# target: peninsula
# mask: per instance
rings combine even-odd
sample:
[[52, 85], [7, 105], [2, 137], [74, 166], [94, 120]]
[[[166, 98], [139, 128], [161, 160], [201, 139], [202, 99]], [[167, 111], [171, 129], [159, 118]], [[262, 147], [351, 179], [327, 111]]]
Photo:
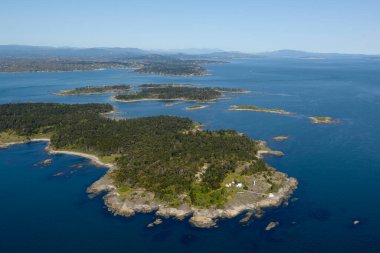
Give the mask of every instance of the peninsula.
[[76, 88], [71, 90], [62, 91], [58, 94], [61, 95], [65, 96], [72, 95], [88, 95], [95, 94], [112, 93], [116, 93], [125, 92], [129, 90], [133, 86], [124, 84], [120, 84], [118, 85], [113, 85], [93, 86], [88, 86]]
[[148, 84], [139, 86], [141, 89], [141, 91], [135, 92], [131, 92], [123, 94], [120, 94], [114, 97], [114, 101], [125, 102], [134, 102], [148, 100], [179, 100], [201, 102], [210, 102], [223, 97], [225, 93], [242, 93], [243, 91], [239, 89], [218, 88], [204, 87], [198, 87], [187, 84]]
[[238, 105], [240, 106], [234, 105], [229, 108], [229, 110], [234, 111], [247, 111], [262, 112], [279, 114], [288, 115], [292, 115], [296, 113], [285, 111], [286, 110], [277, 109], [259, 108], [261, 107], [246, 105]]
[[260, 212], [261, 208], [277, 206], [287, 199], [297, 186], [297, 180], [270, 167], [258, 158], [263, 142], [252, 140], [246, 136], [232, 130], [202, 131], [198, 124], [187, 118], [165, 116], [112, 120], [102, 115], [113, 110], [110, 104], [67, 104], [45, 103], [23, 103], [21, 104], [0, 104], [0, 134], [2, 144], [11, 138], [28, 141], [36, 136], [50, 140], [49, 152], [84, 156], [111, 169], [88, 189], [89, 193], [96, 194], [103, 191], [107, 192], [104, 198], [106, 204], [113, 213], [125, 216], [129, 216], [139, 212], [154, 212], [159, 216], [168, 217], [172, 216], [181, 219], [191, 215], [190, 221], [196, 227], [214, 227], [217, 219], [234, 217], [243, 211], [250, 210]]

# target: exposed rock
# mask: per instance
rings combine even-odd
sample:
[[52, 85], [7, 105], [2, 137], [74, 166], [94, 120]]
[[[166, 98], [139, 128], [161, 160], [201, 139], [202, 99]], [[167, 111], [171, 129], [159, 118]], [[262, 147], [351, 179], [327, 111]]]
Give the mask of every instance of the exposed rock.
[[201, 228], [208, 228], [215, 227], [216, 225], [216, 223], [214, 219], [208, 217], [196, 216], [192, 216], [189, 221], [193, 226]]
[[331, 117], [323, 116], [313, 116], [308, 118], [311, 120], [312, 124], [335, 124], [339, 122]]
[[264, 155], [268, 155], [283, 156], [284, 154], [284, 153], [280, 151], [276, 151], [271, 149], [268, 147], [266, 142], [264, 141], [259, 141], [258, 146], [257, 157], [261, 159], [262, 157], [263, 159]]
[[105, 191], [111, 191], [116, 189], [116, 188], [113, 184], [113, 182], [108, 173], [95, 182], [88, 188], [87, 189], [87, 193], [98, 194]]
[[162, 223], [162, 220], [159, 218], [157, 218], [153, 223], [154, 225], [158, 225]]
[[275, 136], [277, 137], [273, 137], [272, 140], [279, 141], [283, 141], [288, 139], [288, 136]]
[[357, 225], [361, 223], [360, 222], [359, 220], [354, 220], [353, 223], [353, 225]]
[[263, 158], [265, 154], [266, 155], [271, 155], [280, 156], [284, 156], [284, 153], [280, 151], [268, 150], [258, 150], [257, 153], [258, 158]]
[[153, 222], [148, 224], [147, 227], [150, 228], [151, 228], [162, 223], [163, 222], [162, 219], [158, 218]]
[[52, 159], [47, 159], [43, 161], [42, 160], [41, 164], [46, 165], [48, 165], [52, 163]]
[[252, 215], [253, 217], [253, 213], [254, 212], [250, 211], [245, 214], [245, 215], [239, 222], [244, 224], [248, 223], [251, 219]]
[[266, 226], [265, 230], [268, 231], [269, 231], [275, 228], [279, 225], [279, 222], [271, 222]]
[[263, 210], [259, 208], [260, 209], [258, 209], [254, 212], [254, 216], [257, 218], [261, 218], [264, 214], [264, 211]]
[[177, 218], [178, 220], [182, 220], [186, 217], [190, 215], [191, 215], [192, 211], [188, 206], [184, 206], [184, 205], [179, 208], [175, 208], [169, 207], [160, 206], [156, 213], [157, 216], [161, 216], [166, 218], [173, 217]]
[[0, 149], [5, 149], [9, 147], [9, 145], [1, 143], [0, 144]]

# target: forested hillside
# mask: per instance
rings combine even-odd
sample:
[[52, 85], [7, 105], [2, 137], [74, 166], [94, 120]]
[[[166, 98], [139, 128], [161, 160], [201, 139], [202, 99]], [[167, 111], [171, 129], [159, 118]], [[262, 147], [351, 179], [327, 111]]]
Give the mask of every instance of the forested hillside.
[[[112, 106], [107, 104], [91, 104], [73, 105], [61, 104], [28, 103], [24, 104], [8, 104], [0, 105], [0, 132], [13, 131], [19, 135], [30, 136], [43, 133], [52, 134], [51, 144], [54, 148], [59, 149], [80, 151], [95, 154], [101, 157], [114, 157], [116, 165], [120, 168], [112, 174], [118, 186], [134, 187], [139, 186], [156, 193], [156, 197], [172, 202], [178, 194], [185, 193], [192, 198], [188, 201], [205, 204], [198, 199], [208, 194], [212, 197], [209, 204], [216, 204], [225, 201], [226, 195], [221, 184], [228, 173], [233, 173], [243, 162], [247, 165], [242, 174], [250, 174], [267, 169], [266, 165], [256, 158], [257, 143], [249, 138], [231, 130], [209, 131], [199, 131], [190, 119], [181, 117], [161, 116], [132, 119], [116, 120], [108, 119], [100, 114], [113, 110]], [[196, 175], [205, 164], [208, 168], [201, 176], [201, 183], [195, 183]]]

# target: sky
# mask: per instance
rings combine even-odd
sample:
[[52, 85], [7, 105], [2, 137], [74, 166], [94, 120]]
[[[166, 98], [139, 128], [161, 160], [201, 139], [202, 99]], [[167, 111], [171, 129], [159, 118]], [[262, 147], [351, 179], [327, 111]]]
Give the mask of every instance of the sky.
[[134, 47], [144, 49], [164, 49], [205, 48], [242, 51], [247, 52], [259, 52], [286, 49], [321, 52], [380, 54], [380, 0], [234, 0], [94, 0], [0, 0], [0, 45], [13, 44], [48, 46], [93, 47]]

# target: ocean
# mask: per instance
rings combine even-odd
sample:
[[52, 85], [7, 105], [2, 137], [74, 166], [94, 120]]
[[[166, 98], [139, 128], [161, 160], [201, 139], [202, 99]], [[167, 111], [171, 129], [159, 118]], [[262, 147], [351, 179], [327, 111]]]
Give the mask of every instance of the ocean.
[[[40, 142], [17, 145], [0, 151], [0, 253], [25, 252], [183, 252], [293, 252], [380, 252], [380, 190], [380, 61], [373, 59], [279, 59], [259, 58], [234, 60], [229, 64], [208, 66], [210, 75], [201, 77], [173, 77], [137, 74], [125, 69], [77, 72], [35, 73], [0, 73], [0, 103], [38, 102], [87, 103], [112, 103], [119, 112], [114, 116], [130, 118], [157, 115], [174, 115], [186, 117], [205, 124], [206, 129], [234, 129], [256, 139], [265, 140], [271, 148], [285, 153], [284, 157], [268, 157], [264, 160], [273, 167], [299, 180], [299, 187], [295, 192], [289, 205], [271, 209], [260, 219], [254, 219], [249, 225], [240, 225], [240, 217], [219, 221], [216, 229], [201, 229], [192, 227], [185, 221], [167, 219], [160, 225], [148, 230], [145, 226], [154, 220], [154, 214], [141, 214], [128, 218], [111, 215], [105, 207], [101, 196], [89, 199], [85, 189], [105, 173], [106, 169], [93, 166], [84, 158], [65, 155], [48, 155], [44, 150], [46, 143]], [[188, 83], [203, 86], [237, 88], [252, 91], [248, 94], [234, 94], [210, 104], [205, 109], [189, 111], [184, 108], [195, 103], [185, 102], [171, 107], [160, 101], [148, 101], [132, 103], [113, 102], [110, 94], [79, 96], [56, 96], [59, 91], [87, 85], [118, 84], [122, 83], [136, 85], [147, 83]], [[296, 113], [295, 115], [283, 115], [244, 111], [227, 111], [230, 105], [255, 105], [260, 107], [281, 109]], [[327, 125], [312, 125], [308, 117], [316, 115], [330, 116], [338, 120], [339, 124]], [[278, 221], [280, 225], [272, 231], [264, 231], [270, 221]], [[272, 141], [271, 137], [285, 134], [290, 138], [282, 142]], [[40, 162], [48, 158], [52, 159], [51, 165], [41, 165]], [[359, 225], [353, 225], [354, 220], [360, 220]]]

